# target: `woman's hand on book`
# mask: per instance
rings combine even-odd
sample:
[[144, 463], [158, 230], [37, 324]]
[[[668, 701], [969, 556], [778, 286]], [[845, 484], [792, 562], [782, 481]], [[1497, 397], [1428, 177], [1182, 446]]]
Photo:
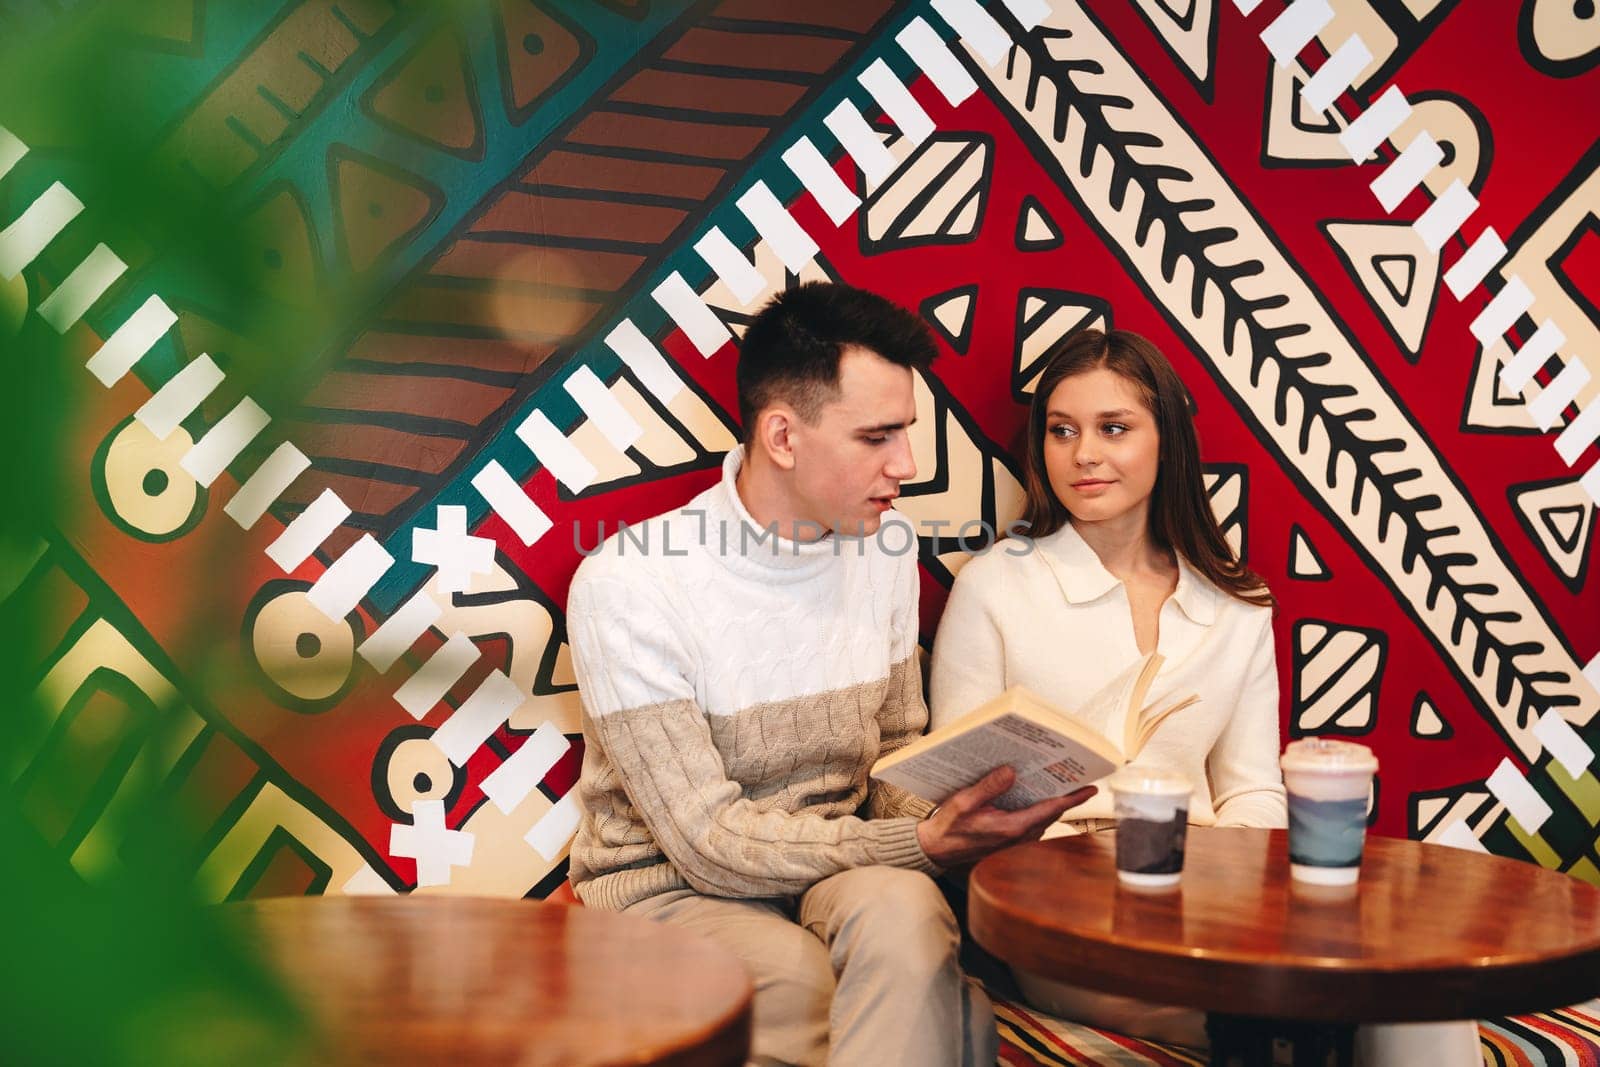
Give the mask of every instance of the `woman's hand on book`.
[[975, 862], [991, 852], [1013, 844], [1038, 838], [1048, 826], [1068, 810], [1095, 795], [1096, 787], [1088, 786], [1067, 795], [1042, 801], [1023, 809], [1008, 811], [995, 807], [992, 802], [1011, 788], [1016, 775], [1008, 766], [994, 770], [973, 785], [954, 794], [918, 826], [919, 842], [928, 858], [939, 867], [950, 869]]

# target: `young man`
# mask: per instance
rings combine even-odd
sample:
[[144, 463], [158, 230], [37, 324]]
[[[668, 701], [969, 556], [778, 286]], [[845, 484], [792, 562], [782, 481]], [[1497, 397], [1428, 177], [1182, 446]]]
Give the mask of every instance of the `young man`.
[[722, 480], [684, 507], [613, 538], [578, 568], [568, 600], [568, 629], [584, 710], [583, 816], [571, 853], [571, 880], [584, 903], [685, 926], [720, 942], [744, 960], [756, 983], [754, 1061], [803, 1064], [994, 1064], [996, 1041], [991, 1006], [958, 969], [958, 925], [929, 875], [1038, 834], [1090, 790], [1015, 813], [989, 804], [1010, 785], [1010, 772], [1002, 768], [928, 815], [926, 805], [867, 778], [874, 760], [917, 737], [928, 721], [917, 662], [918, 576], [914, 530], [891, 509], [902, 482], [916, 475], [907, 430], [915, 417], [913, 379], [936, 355], [929, 332], [914, 316], [876, 295], [839, 285], [815, 284], [775, 297], [753, 321], [743, 341], [737, 375], [744, 441], [724, 462]]

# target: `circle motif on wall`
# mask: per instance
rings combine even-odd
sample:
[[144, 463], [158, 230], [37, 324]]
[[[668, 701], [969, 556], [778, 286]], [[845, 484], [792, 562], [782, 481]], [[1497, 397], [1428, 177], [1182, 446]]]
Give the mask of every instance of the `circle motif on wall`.
[[181, 426], [160, 441], [140, 422], [130, 417], [113, 430], [98, 449], [92, 464], [91, 481], [96, 498], [108, 518], [122, 531], [147, 542], [168, 542], [189, 533], [199, 523], [206, 509], [207, 493], [179, 463], [193, 445], [193, 439]]
[[354, 651], [360, 635], [353, 619], [330, 621], [307, 597], [308, 584], [296, 581], [267, 582], [254, 598], [245, 614], [244, 643], [266, 688], [277, 702], [300, 713], [313, 714], [328, 710], [343, 697], [354, 681]]
[[372, 776], [374, 795], [380, 807], [392, 818], [408, 822], [412, 817], [412, 805], [419, 800], [442, 800], [446, 811], [450, 811], [465, 785], [466, 772], [453, 766], [432, 739], [433, 728], [420, 724], [400, 726], [386, 736], [374, 758]]

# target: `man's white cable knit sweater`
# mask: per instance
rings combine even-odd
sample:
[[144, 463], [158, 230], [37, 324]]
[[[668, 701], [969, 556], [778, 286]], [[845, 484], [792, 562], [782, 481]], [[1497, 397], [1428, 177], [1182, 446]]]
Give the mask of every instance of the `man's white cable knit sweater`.
[[797, 895], [823, 878], [854, 867], [881, 864], [933, 872], [916, 835], [920, 801], [867, 780], [874, 760], [920, 735], [928, 720], [917, 665], [918, 575], [914, 532], [891, 511], [878, 537], [792, 542], [762, 531], [745, 511], [734, 484], [744, 455], [738, 448], [725, 460], [721, 481], [684, 506], [614, 536], [576, 571], [568, 599], [567, 624], [581, 696], [586, 749], [579, 787], [583, 813], [571, 852], [571, 882], [585, 904], [615, 910], [674, 888], [739, 899]]

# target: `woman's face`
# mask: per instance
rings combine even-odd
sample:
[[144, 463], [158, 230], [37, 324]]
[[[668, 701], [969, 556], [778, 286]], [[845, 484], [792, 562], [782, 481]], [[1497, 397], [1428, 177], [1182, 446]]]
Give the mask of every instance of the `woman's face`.
[[1135, 515], [1146, 518], [1159, 467], [1159, 433], [1154, 415], [1145, 404], [1136, 383], [1102, 366], [1061, 380], [1052, 391], [1046, 404], [1046, 430], [1043, 451], [1050, 488], [1078, 523], [1100, 523]]

